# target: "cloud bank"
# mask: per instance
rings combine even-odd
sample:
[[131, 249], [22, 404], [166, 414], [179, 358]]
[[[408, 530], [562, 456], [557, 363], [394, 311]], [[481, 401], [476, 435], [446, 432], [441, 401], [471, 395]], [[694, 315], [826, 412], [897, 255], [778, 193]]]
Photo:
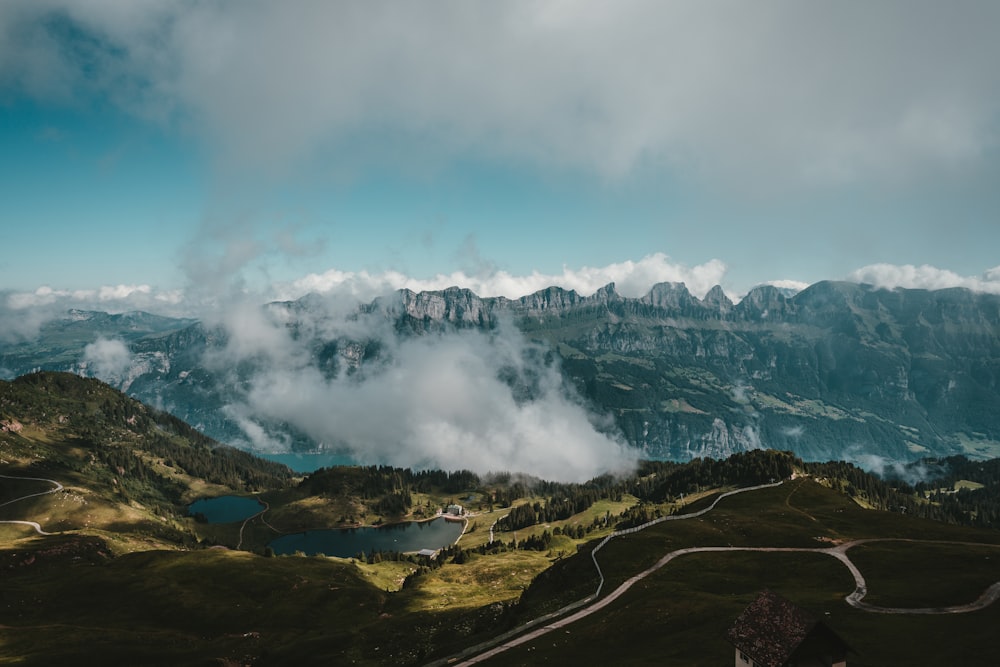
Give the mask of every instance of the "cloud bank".
[[242, 389], [226, 410], [256, 450], [285, 451], [289, 446], [289, 427], [330, 451], [347, 451], [355, 460], [419, 468], [525, 472], [545, 479], [580, 482], [606, 472], [622, 472], [635, 466], [637, 455], [614, 430], [612, 419], [590, 413], [571, 387], [566, 386], [557, 366], [540, 346], [528, 343], [514, 327], [502, 326], [492, 333], [454, 332], [401, 339], [378, 318], [352, 322], [308, 322], [319, 313], [308, 313], [298, 331], [348, 332], [368, 346], [377, 340], [378, 354], [357, 364], [360, 343], [341, 342], [338, 370], [332, 371], [310, 351], [310, 337], [290, 337], [280, 314], [246, 310], [231, 315], [227, 322], [228, 344], [205, 361], [216, 369], [253, 367], [251, 374], [226, 383]]
[[132, 361], [132, 355], [126, 343], [119, 339], [110, 339], [101, 337], [84, 348], [83, 365], [88, 374], [107, 382], [114, 382], [130, 368]]
[[561, 274], [546, 274], [535, 271], [529, 275], [517, 276], [504, 271], [495, 271], [485, 274], [471, 275], [461, 271], [421, 279], [394, 272], [375, 274], [364, 272], [346, 272], [333, 269], [321, 274], [310, 274], [288, 285], [279, 287], [289, 299], [310, 292], [324, 294], [335, 292], [345, 292], [358, 295], [377, 295], [396, 289], [406, 288], [416, 292], [442, 289], [453, 286], [468, 288], [480, 296], [504, 296], [510, 298], [518, 298], [552, 286], [575, 290], [582, 295], [590, 295], [609, 283], [615, 283], [617, 291], [624, 296], [637, 297], [645, 295], [654, 284], [661, 282], [684, 282], [692, 293], [701, 297], [714, 286], [723, 283], [727, 266], [717, 258], [693, 267], [673, 262], [664, 253], [654, 253], [636, 261], [629, 260], [600, 267], [564, 268]]
[[332, 174], [357, 171], [360, 153], [374, 166], [389, 164], [421, 174], [430, 166], [472, 154], [582, 169], [612, 180], [651, 164], [680, 169], [703, 181], [777, 191], [785, 185], [823, 185], [918, 178], [976, 163], [997, 145], [997, 116], [1000, 109], [1000, 42], [994, 38], [1000, 4], [972, 1], [941, 3], [890, 0], [873, 7], [852, 3], [738, 2], [668, 3], [651, 0], [473, 3], [454, 1], [343, 4], [304, 0], [283, 4], [262, 1], [192, 3], [181, 0], [138, 3], [15, 0], [0, 4], [0, 82], [39, 99], [105, 98], [133, 115], [201, 136], [227, 168], [281, 171], [311, 164], [320, 153], [334, 157], [321, 165]]
[[95, 289], [57, 289], [46, 285], [29, 292], [0, 290], [0, 342], [13, 342], [34, 338], [48, 321], [64, 317], [71, 309], [92, 310], [113, 313], [144, 311], [169, 316], [185, 317], [196, 311], [185, 300], [184, 292], [177, 290], [157, 290], [147, 285], [123, 285], [105, 286]]
[[[654, 284], [661, 282], [684, 282], [692, 294], [701, 298], [715, 285], [723, 285], [731, 299], [739, 300], [747, 287], [735, 289], [727, 282], [727, 265], [717, 258], [692, 267], [675, 262], [663, 253], [655, 253], [636, 260], [628, 260], [599, 267], [564, 268], [558, 275], [535, 271], [525, 276], [496, 270], [472, 274], [460, 271], [423, 278], [395, 271], [378, 272], [330, 270], [306, 275], [296, 280], [268, 285], [260, 292], [234, 291], [229, 287], [212, 290], [158, 290], [147, 285], [118, 285], [82, 290], [68, 290], [42, 286], [31, 292], [0, 291], [0, 340], [8, 342], [33, 337], [44, 322], [62, 316], [70, 309], [97, 310], [114, 313], [141, 310], [164, 315], [201, 317], [215, 321], [221, 304], [237, 302], [256, 305], [271, 301], [290, 301], [311, 293], [323, 295], [329, 302], [338, 301], [345, 312], [359, 304], [402, 288], [418, 292], [458, 286], [467, 288], [479, 295], [518, 298], [551, 286], [559, 286], [588, 296], [612, 281], [621, 295], [634, 298], [645, 295]], [[896, 288], [938, 289], [960, 287], [979, 292], [1000, 294], [1000, 266], [988, 270], [979, 276], [964, 276], [947, 269], [926, 265], [872, 264], [851, 272], [845, 279], [889, 289]], [[803, 290], [808, 284], [798, 280], [780, 279], [764, 283], [794, 291]]]
[[912, 265], [896, 265], [880, 263], [867, 266], [852, 272], [847, 278], [854, 282], [865, 283], [890, 289], [896, 287], [933, 290], [960, 287], [983, 293], [1000, 294], [1000, 265], [988, 270], [980, 276], [962, 276], [952, 271], [927, 265], [916, 266]]

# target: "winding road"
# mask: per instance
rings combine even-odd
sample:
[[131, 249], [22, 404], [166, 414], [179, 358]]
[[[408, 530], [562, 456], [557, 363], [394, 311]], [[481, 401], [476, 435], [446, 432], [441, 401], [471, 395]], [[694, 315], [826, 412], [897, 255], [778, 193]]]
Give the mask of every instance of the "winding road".
[[[853, 547], [867, 543], [895, 541], [947, 544], [967, 544], [971, 543], [893, 538], [879, 538], [859, 539], [824, 548], [786, 547], [692, 547], [675, 550], [668, 553], [650, 567], [625, 581], [603, 598], [599, 597], [605, 581], [596, 554], [614, 537], [634, 533], [666, 521], [692, 519], [708, 513], [724, 498], [746, 492], [779, 486], [783, 481], [739, 489], [722, 494], [707, 508], [690, 514], [665, 516], [636, 527], [614, 532], [603, 539], [590, 554], [599, 575], [599, 583], [595, 593], [562, 609], [532, 621], [492, 640], [471, 648], [457, 655], [430, 663], [427, 667], [442, 665], [469, 666], [489, 659], [512, 648], [534, 640], [550, 632], [561, 629], [604, 608], [619, 598], [638, 582], [680, 556], [699, 553], [742, 552], [800, 552], [824, 554], [837, 559], [850, 571], [855, 581], [855, 590], [844, 599], [852, 607], [872, 613], [925, 615], [966, 613], [981, 609], [1000, 599], [1000, 581], [988, 587], [978, 599], [968, 604], [947, 607], [917, 608], [881, 607], [862, 602], [867, 593], [867, 582], [856, 565], [850, 559], [847, 552]], [[975, 543], [977, 546], [1000, 546]]]
[[[46, 495], [58, 492], [64, 489], [62, 484], [55, 480], [44, 478], [25, 477], [4, 475], [0, 474], [0, 478], [30, 481], [38, 481], [52, 484], [55, 487], [45, 491], [29, 494], [1, 503], [0, 507], [2, 507], [34, 497]], [[55, 533], [50, 533], [43, 530], [37, 522], [24, 520], [0, 520], [0, 524], [11, 524], [26, 525], [33, 528], [40, 535], [52, 535]]]
[[254, 519], [260, 517], [263, 524], [267, 526], [276, 532], [280, 532], [272, 526], [263, 518], [263, 514], [269, 510], [269, 504], [265, 501], [257, 497], [258, 502], [264, 505], [264, 509], [257, 513], [245, 519], [240, 527], [239, 536], [239, 540], [235, 548], [237, 550], [241, 549], [245, 529], [248, 523]]

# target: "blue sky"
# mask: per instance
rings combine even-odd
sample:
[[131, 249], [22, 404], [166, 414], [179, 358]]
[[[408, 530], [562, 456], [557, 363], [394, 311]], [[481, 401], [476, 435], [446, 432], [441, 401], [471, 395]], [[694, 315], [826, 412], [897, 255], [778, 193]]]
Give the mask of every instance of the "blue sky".
[[664, 2], [365, 2], [88, 2], [11, 0], [0, 5], [0, 222], [3, 233], [0, 290], [14, 308], [46, 303], [182, 309], [183, 304], [237, 291], [272, 298], [343, 289], [361, 298], [392, 287], [433, 288], [459, 283], [483, 293], [515, 296], [555, 283], [586, 292], [614, 279], [624, 294], [637, 295], [659, 280], [684, 280], [697, 295], [719, 282], [735, 297], [759, 282], [798, 284], [845, 278], [890, 286], [1000, 288], [1000, 49], [995, 38], [1000, 4], [985, 2], [930, 3]]

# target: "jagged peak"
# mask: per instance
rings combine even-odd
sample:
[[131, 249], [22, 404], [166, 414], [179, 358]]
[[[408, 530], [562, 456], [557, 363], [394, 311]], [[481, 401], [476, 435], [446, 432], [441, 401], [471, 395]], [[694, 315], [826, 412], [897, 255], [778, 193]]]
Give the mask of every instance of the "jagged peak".
[[841, 281], [820, 281], [809, 286], [796, 294], [792, 299], [797, 305], [812, 308], [845, 304], [849, 302], [856, 302], [865, 293], [869, 292], [872, 288], [856, 283]]
[[751, 315], [755, 317], [764, 317], [784, 312], [788, 309], [788, 302], [781, 288], [767, 284], [754, 286], [743, 298], [736, 307], [737, 312], [741, 312], [745, 315]]
[[577, 291], [556, 286], [550, 286], [513, 301], [520, 307], [530, 310], [550, 310], [563, 308], [575, 305], [582, 300]]
[[708, 291], [702, 301], [704, 304], [716, 307], [720, 310], [726, 311], [732, 308], [734, 304], [725, 293], [721, 285], [715, 285]]
[[452, 296], [460, 294], [468, 298], [480, 298], [477, 294], [470, 289], [455, 285], [444, 288], [443, 290], [438, 291], [439, 294]]
[[604, 300], [619, 299], [621, 298], [616, 289], [616, 286], [614, 282], [610, 282], [596, 291], [591, 298], [594, 299]]
[[690, 294], [690, 293], [684, 282], [660, 282], [653, 285], [647, 293], [645, 297], [650, 297], [655, 295], [680, 293], [681, 294]]
[[768, 284], [762, 284], [754, 287], [746, 294], [741, 303], [748, 301], [755, 302], [759, 302], [771, 300], [786, 300], [783, 290], [776, 286]]
[[701, 305], [691, 293], [683, 282], [663, 282], [653, 285], [647, 294], [639, 299], [639, 301], [659, 308], [670, 308], [674, 309], [688, 307], [694, 305]]
[[540, 289], [528, 296], [546, 294], [554, 294], [554, 293], [579, 296], [577, 292], [573, 289], [568, 289], [556, 285], [553, 285]]

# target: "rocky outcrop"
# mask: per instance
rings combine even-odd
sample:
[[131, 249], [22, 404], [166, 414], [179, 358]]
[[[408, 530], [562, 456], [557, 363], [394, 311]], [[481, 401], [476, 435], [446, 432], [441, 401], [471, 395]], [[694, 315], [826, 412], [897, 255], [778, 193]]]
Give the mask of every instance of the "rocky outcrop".
[[[308, 340], [318, 368], [329, 374], [357, 372], [393, 353], [383, 345], [384, 336], [415, 336], [457, 329], [493, 330], [505, 319], [561, 357], [563, 376], [595, 412], [610, 415], [627, 439], [648, 456], [681, 460], [701, 456], [722, 456], [759, 446], [790, 450], [807, 459], [858, 458], [866, 454], [901, 459], [937, 454], [1000, 455], [1000, 296], [961, 290], [887, 290], [846, 282], [820, 282], [794, 295], [772, 286], [757, 286], [735, 305], [718, 286], [699, 299], [681, 283], [660, 283], [639, 299], [620, 296], [612, 283], [588, 296], [554, 286], [517, 299], [484, 298], [459, 287], [419, 294], [405, 289], [359, 308], [353, 326], [320, 326], [329, 305], [321, 295], [273, 306], [276, 318], [296, 337]], [[15, 374], [38, 368], [64, 369], [79, 361], [84, 344], [121, 330], [138, 366], [128, 373], [129, 391], [143, 400], [171, 410], [221, 439], [234, 427], [222, 411], [233, 373], [252, 373], [252, 368], [206, 368], [204, 351], [225, 347], [226, 332], [189, 322], [75, 313], [41, 345], [0, 348], [0, 367]], [[75, 350], [65, 342], [75, 336], [82, 342]]]

